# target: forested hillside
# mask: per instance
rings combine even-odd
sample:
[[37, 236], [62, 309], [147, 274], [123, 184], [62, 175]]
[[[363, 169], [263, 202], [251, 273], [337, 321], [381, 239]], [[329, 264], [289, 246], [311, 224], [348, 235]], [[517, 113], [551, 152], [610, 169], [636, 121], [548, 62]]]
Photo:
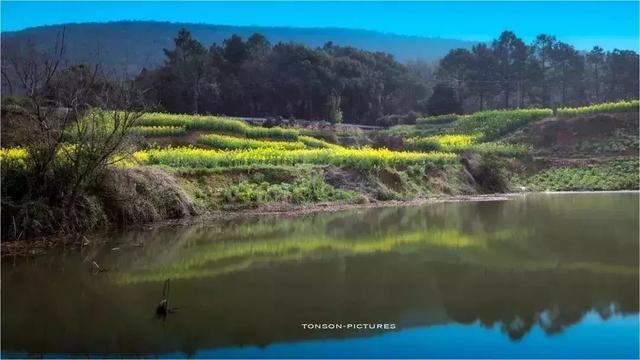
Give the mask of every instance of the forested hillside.
[[[165, 47], [162, 65], [146, 68], [129, 76], [111, 71], [113, 63], [100, 61], [103, 51], [108, 48], [98, 43], [96, 58], [70, 62], [68, 54], [74, 52], [78, 45], [66, 30], [47, 35], [52, 49], [59, 49], [59, 54], [38, 50], [37, 43], [24, 42], [4, 44], [2, 73], [4, 94], [20, 94], [22, 78], [15, 65], [28, 59], [53, 57], [61, 60], [66, 80], [50, 89], [50, 98], [55, 99], [84, 79], [102, 77], [104, 85], [118, 78], [133, 79], [136, 86], [144, 92], [147, 104], [153, 105], [157, 110], [178, 113], [206, 114], [283, 119], [295, 118], [308, 120], [382, 125], [413, 124], [419, 115], [461, 114], [488, 109], [579, 106], [602, 102], [637, 98], [638, 80], [638, 54], [631, 50], [605, 51], [597, 46], [587, 53], [576, 50], [572, 45], [559, 41], [552, 35], [541, 34], [528, 45], [513, 32], [505, 31], [491, 42], [451, 50], [437, 63], [418, 61], [403, 63], [387, 52], [375, 52], [329, 42], [313, 47], [297, 42], [281, 42], [258, 33], [245, 37], [234, 34], [220, 42], [208, 43], [200, 41], [190, 30], [182, 29], [176, 33], [173, 43]], [[162, 49], [161, 43], [152, 42], [139, 44], [139, 50], [150, 46]], [[121, 32], [117, 37], [129, 41], [131, 37]], [[343, 43], [350, 38], [338, 37]]]
[[145, 71], [136, 79], [142, 88], [149, 89], [148, 96], [168, 111], [183, 113], [207, 113], [246, 116], [280, 116], [340, 122], [392, 125], [398, 123], [413, 123], [416, 117], [413, 112], [433, 115], [468, 112], [485, 109], [578, 106], [597, 102], [636, 98], [638, 86], [638, 53], [626, 50], [603, 51], [599, 46], [586, 54], [580, 53], [570, 45], [556, 40], [553, 36], [541, 35], [528, 46], [512, 32], [506, 31], [490, 44], [475, 45], [471, 50], [455, 49], [448, 53], [435, 68], [423, 63], [401, 64], [388, 54], [361, 50], [329, 43], [315, 49], [296, 43], [271, 44], [263, 35], [254, 34], [245, 40], [235, 35], [208, 48], [193, 38], [188, 31], [183, 30], [176, 36], [174, 49], [165, 50], [166, 65], [156, 70]]
[[140, 21], [122, 21], [120, 22], [71, 24], [36, 27], [14, 32], [2, 32], [2, 51], [8, 51], [16, 43], [25, 43], [31, 40], [38, 49], [49, 51], [58, 34], [64, 26], [67, 39], [67, 54], [70, 62], [81, 63], [98, 60], [113, 69], [120, 70], [126, 69], [134, 75], [144, 67], [151, 68], [161, 65], [164, 60], [162, 49], [171, 47], [176, 33], [183, 28], [189, 29], [197, 40], [208, 46], [214, 43], [219, 43], [234, 34], [246, 38], [255, 33], [263, 34], [274, 43], [283, 42], [296, 42], [312, 47], [318, 47], [329, 41], [342, 45], [348, 45], [371, 51], [383, 51], [391, 54], [401, 61], [420, 59], [427, 61], [436, 61], [453, 48], [470, 48], [474, 42], [451, 39], [433, 38], [397, 35], [364, 30], [332, 28], [300, 28], [278, 27], [237, 26]]

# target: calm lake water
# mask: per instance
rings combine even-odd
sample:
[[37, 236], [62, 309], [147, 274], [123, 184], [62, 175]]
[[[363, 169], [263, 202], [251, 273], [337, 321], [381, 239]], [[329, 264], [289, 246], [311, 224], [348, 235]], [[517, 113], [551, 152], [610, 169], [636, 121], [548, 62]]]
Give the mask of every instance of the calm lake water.
[[[82, 252], [62, 251], [27, 261], [10, 260], [2, 262], [2, 357], [134, 357], [330, 357], [470, 357], [639, 358], [638, 193], [597, 193], [593, 194], [543, 194], [523, 196], [512, 200], [439, 204], [306, 215], [291, 219], [264, 218], [211, 223], [188, 227], [111, 234], [112, 241], [100, 247], [87, 247]], [[171, 278], [168, 303], [177, 310], [162, 320], [154, 317], [166, 278]], [[392, 324], [396, 329], [304, 329], [303, 324], [351, 325], [356, 324]], [[110, 271], [94, 274], [90, 263], [94, 261]]]

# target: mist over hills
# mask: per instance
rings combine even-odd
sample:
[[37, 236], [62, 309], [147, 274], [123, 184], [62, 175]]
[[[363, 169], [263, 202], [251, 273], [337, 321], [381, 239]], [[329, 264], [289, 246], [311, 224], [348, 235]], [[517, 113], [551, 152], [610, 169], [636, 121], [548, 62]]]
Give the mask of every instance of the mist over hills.
[[346, 45], [371, 51], [380, 51], [392, 54], [401, 62], [418, 59], [429, 61], [434, 61], [444, 56], [450, 50], [456, 48], [470, 48], [475, 42], [461, 40], [398, 35], [365, 30], [337, 28], [301, 28], [279, 27], [239, 26], [143, 21], [122, 21], [105, 23], [79, 23], [28, 28], [23, 30], [2, 33], [2, 51], [12, 52], [11, 47], [31, 41], [38, 49], [47, 51], [53, 48], [57, 36], [65, 29], [65, 54], [69, 63], [98, 62], [113, 70], [120, 71], [126, 70], [131, 75], [136, 73], [144, 67], [151, 68], [161, 65], [164, 59], [163, 48], [173, 48], [173, 40], [180, 28], [187, 28], [200, 41], [208, 47], [213, 43], [219, 43], [233, 34], [246, 38], [255, 33], [261, 33], [273, 44], [280, 42], [296, 42], [305, 44], [311, 47], [318, 47], [329, 41], [339, 45]]

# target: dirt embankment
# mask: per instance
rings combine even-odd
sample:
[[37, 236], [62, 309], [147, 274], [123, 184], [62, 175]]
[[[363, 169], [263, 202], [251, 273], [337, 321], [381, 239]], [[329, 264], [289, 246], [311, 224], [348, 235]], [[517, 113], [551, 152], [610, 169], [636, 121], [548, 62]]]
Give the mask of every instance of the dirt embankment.
[[4, 205], [2, 215], [2, 239], [6, 241], [13, 240], [24, 240], [28, 241], [54, 235], [67, 235], [71, 237], [80, 237], [82, 233], [110, 227], [152, 222], [197, 215], [201, 212], [183, 189], [175, 176], [160, 169], [148, 167], [132, 168], [119, 168], [115, 167], [103, 174], [103, 181], [89, 188], [81, 196], [76, 207], [72, 213], [62, 205], [48, 203], [41, 199], [26, 202], [19, 206], [15, 205], [8, 199], [3, 199]]
[[575, 158], [587, 158], [595, 160], [599, 158], [624, 157], [633, 157], [638, 155], [638, 145], [639, 121], [637, 112], [598, 114], [568, 118], [550, 118], [530, 124], [521, 130], [504, 138], [508, 141], [531, 145], [536, 155], [552, 159]]

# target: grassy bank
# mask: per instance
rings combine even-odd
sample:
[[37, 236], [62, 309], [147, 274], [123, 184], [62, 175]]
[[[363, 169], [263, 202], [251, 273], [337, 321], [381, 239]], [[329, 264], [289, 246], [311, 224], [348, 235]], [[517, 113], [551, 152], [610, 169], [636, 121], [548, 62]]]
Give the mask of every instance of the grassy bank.
[[637, 160], [620, 160], [607, 163], [595, 164], [577, 167], [552, 167], [541, 171], [531, 176], [516, 176], [512, 181], [515, 187], [524, 187], [532, 191], [593, 191], [616, 190], [639, 190], [639, 185], [638, 180], [639, 164]]

